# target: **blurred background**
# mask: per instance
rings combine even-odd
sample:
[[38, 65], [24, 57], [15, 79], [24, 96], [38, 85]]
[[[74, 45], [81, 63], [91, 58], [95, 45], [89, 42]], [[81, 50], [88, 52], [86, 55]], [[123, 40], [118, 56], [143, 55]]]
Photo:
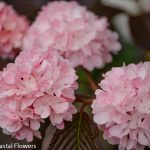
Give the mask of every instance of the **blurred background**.
[[[100, 77], [100, 74], [104, 73], [112, 67], [117, 66], [122, 66], [123, 63], [127, 64], [132, 63], [137, 63], [142, 61], [146, 61], [150, 60], [150, 41], [149, 43], [150, 35], [150, 0], [95, 0], [75, 0], [85, 6], [99, 16], [107, 16], [110, 22], [111, 29], [117, 31], [120, 37], [120, 41], [122, 44], [122, 49], [118, 55], [114, 56], [113, 62], [107, 65], [104, 69], [100, 70], [94, 70], [92, 74], [94, 78], [98, 81]], [[26, 15], [32, 24], [40, 8], [48, 2], [53, 0], [2, 0], [7, 3], [13, 5], [16, 10], [20, 13]], [[6, 135], [5, 135], [0, 132], [0, 144], [15, 142], [19, 142]], [[4, 60], [0, 59], [0, 69], [6, 66], [8, 62], [12, 62], [15, 60]], [[36, 139], [32, 142], [38, 146], [37, 150], [41, 150], [42, 141]], [[104, 143], [104, 148], [107, 150], [117, 150], [117, 147], [113, 146], [107, 146], [106, 148]], [[48, 123], [43, 126], [41, 130], [44, 136], [45, 129], [48, 125]], [[21, 144], [26, 142], [22, 141]], [[82, 79], [82, 72], [81, 74], [80, 73]]]

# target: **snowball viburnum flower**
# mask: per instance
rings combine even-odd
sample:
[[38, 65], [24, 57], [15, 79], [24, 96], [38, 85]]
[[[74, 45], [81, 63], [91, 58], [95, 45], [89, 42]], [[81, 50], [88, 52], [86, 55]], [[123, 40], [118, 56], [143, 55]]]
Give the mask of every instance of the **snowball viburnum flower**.
[[30, 51], [24, 51], [20, 53], [16, 60], [14, 64], [8, 64], [6, 68], [0, 73], [0, 121], [0, 127], [4, 129], [4, 131], [12, 135], [18, 139], [27, 139], [27, 141], [32, 141], [33, 136], [41, 137], [39, 132], [40, 124], [45, 118], [49, 117], [52, 124], [58, 128], [62, 129], [64, 126], [64, 121], [71, 121], [73, 113], [76, 113], [76, 108], [71, 104], [75, 101], [74, 91], [77, 87], [76, 82], [77, 77], [75, 73], [75, 70], [71, 67], [69, 62], [58, 55], [56, 51], [50, 50], [43, 51], [39, 50], [37, 54], [37, 50], [32, 50]]
[[13, 8], [12, 6], [8, 5], [3, 2], [0, 2], [0, 56], [3, 58], [14, 58], [17, 52], [18, 54], [18, 49], [21, 47], [22, 43], [23, 36], [24, 36], [28, 28], [29, 24], [26, 18], [25, 17], [18, 14], [17, 13]]
[[59, 2], [52, 2], [47, 5], [43, 7], [42, 11], [39, 14], [34, 23], [33, 23], [24, 39], [23, 46], [23, 50], [30, 49], [34, 46], [45, 47], [51, 47], [57, 49], [62, 56], [70, 61], [74, 68], [80, 65], [89, 70], [93, 70], [96, 67], [101, 69], [104, 65], [112, 60], [112, 53], [116, 54], [120, 50], [121, 46], [118, 41], [118, 37], [117, 33], [111, 31], [108, 27], [109, 25], [105, 17], [98, 18], [96, 15], [89, 11], [84, 7], [75, 2], [68, 2], [63, 1]]
[[150, 147], [150, 81], [150, 62], [141, 63], [136, 65], [135, 64], [131, 64], [127, 66], [120, 67], [114, 68], [108, 72], [104, 76], [104, 80], [99, 84], [101, 88], [96, 91], [96, 98], [92, 105], [94, 117], [94, 120], [98, 125], [104, 132], [104, 138], [108, 140], [112, 144], [119, 144], [119, 150], [126, 150], [124, 149], [131, 150], [133, 149], [138, 150], [143, 150], [146, 146]]

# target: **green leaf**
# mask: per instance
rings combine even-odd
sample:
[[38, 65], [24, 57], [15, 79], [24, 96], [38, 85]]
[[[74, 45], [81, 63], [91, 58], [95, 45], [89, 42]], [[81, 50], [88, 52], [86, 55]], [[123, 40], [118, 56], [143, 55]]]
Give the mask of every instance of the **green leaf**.
[[96, 125], [88, 115], [87, 113], [83, 112], [84, 113], [79, 113], [74, 116], [73, 121], [66, 124], [64, 130], [56, 130], [55, 134], [54, 134], [50, 144], [48, 150], [102, 150], [100, 143], [100, 141], [96, 139], [101, 139], [97, 136], [99, 136], [99, 132], [97, 127]]

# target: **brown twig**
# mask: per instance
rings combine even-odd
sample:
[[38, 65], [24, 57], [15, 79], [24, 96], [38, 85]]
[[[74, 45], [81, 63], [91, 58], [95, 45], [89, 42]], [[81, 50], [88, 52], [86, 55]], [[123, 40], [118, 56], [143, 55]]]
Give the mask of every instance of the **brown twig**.
[[87, 76], [89, 83], [91, 87], [94, 91], [99, 88], [98, 84], [96, 83], [91, 74], [92, 73], [87, 70], [83, 68], [83, 69]]
[[91, 95], [93, 96], [79, 94], [75, 93], [77, 94], [75, 94], [76, 98], [83, 99], [95, 99], [95, 95]]
[[79, 98], [75, 100], [77, 101], [75, 102], [79, 102], [84, 104], [85, 105], [91, 104], [93, 100], [93, 99], [88, 100], [80, 99]]
[[91, 105], [92, 103], [93, 102], [88, 102], [90, 103], [84, 104], [82, 105], [80, 109], [81, 114], [84, 110], [84, 109], [87, 105]]
[[94, 100], [94, 97], [81, 96], [77, 95], [76, 96], [76, 102], [84, 103], [83, 104], [81, 107], [80, 112], [82, 112], [87, 105], [91, 105], [93, 100]]

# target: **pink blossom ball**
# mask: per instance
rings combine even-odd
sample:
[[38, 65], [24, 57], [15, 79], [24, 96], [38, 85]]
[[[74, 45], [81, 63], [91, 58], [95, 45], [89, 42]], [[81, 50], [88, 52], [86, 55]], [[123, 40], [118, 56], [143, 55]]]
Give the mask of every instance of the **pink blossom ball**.
[[26, 18], [25, 17], [18, 14], [16, 12], [12, 7], [13, 6], [8, 5], [3, 2], [0, 2], [0, 56], [3, 58], [14, 58], [18, 52], [19, 50], [20, 47], [21, 49], [22, 41], [23, 37], [28, 28], [28, 22]]
[[117, 33], [111, 31], [108, 27], [109, 25], [107, 19], [104, 17], [99, 18], [93, 13], [89, 11], [84, 7], [75, 2], [68, 2], [62, 1], [60, 2], [52, 2], [47, 5], [43, 7], [42, 11], [39, 14], [34, 23], [33, 23], [24, 39], [23, 46], [23, 50], [30, 49], [34, 46], [45, 47], [49, 47], [49, 46], [58, 50], [62, 56], [70, 61], [73, 67], [82, 66], [88, 70], [92, 70], [96, 67], [101, 69], [104, 65], [112, 60], [112, 53], [115, 54], [120, 50], [121, 46], [118, 41], [118, 37]]
[[96, 98], [92, 105], [94, 117], [94, 120], [98, 125], [104, 132], [104, 139], [108, 140], [109, 143], [114, 144], [119, 144], [119, 150], [144, 150], [145, 146], [150, 147], [150, 62], [141, 63], [136, 65], [135, 64], [131, 64], [127, 66], [113, 68], [113, 69], [105, 74], [103, 79], [99, 85], [101, 88], [96, 91]]
[[41, 137], [39, 132], [40, 124], [45, 118], [49, 117], [51, 124], [55, 126], [60, 129], [64, 129], [64, 121], [72, 121], [72, 115], [76, 112], [76, 108], [71, 104], [75, 101], [74, 91], [76, 88], [76, 81], [77, 77], [74, 70], [70, 65], [67, 60], [62, 59], [57, 53], [52, 50], [40, 51], [42, 50], [37, 51], [36, 49], [31, 51], [22, 51], [16, 59], [15, 64], [8, 64], [6, 68], [0, 73], [0, 121], [0, 127], [3, 128], [6, 133], [10, 134], [20, 140], [26, 139], [29, 142], [33, 140], [33, 136]]

